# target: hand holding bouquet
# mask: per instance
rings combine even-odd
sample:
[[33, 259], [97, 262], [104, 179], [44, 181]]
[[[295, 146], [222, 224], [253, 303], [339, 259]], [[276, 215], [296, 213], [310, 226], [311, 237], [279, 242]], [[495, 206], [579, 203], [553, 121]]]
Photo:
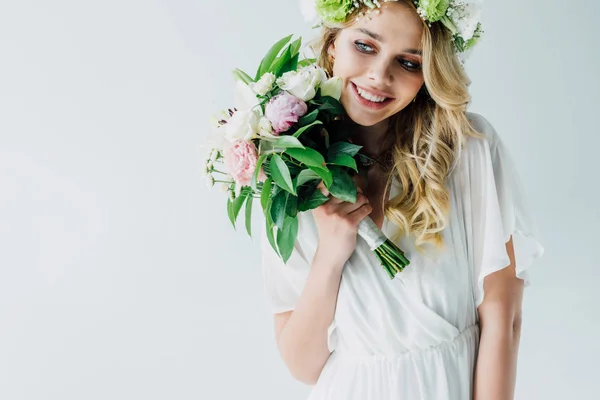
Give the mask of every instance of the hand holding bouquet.
[[[316, 64], [314, 59], [299, 59], [301, 38], [290, 43], [291, 35], [274, 44], [262, 61], [254, 78], [238, 69], [233, 72], [237, 81], [235, 107], [222, 113], [213, 120], [215, 134], [206, 164], [206, 173], [210, 183], [221, 183], [229, 194], [227, 205], [228, 216], [234, 228], [241, 209], [245, 206], [246, 231], [251, 235], [251, 212], [254, 199], [259, 200], [264, 212], [268, 241], [285, 263], [292, 253], [298, 232], [297, 214], [316, 208], [329, 199], [317, 187], [322, 181], [331, 195], [348, 202], [356, 203], [357, 189], [352, 176], [357, 170], [356, 158], [361, 147], [348, 142], [348, 133], [339, 117], [345, 113], [339, 101], [342, 88], [340, 78], [329, 78], [326, 72]], [[366, 216], [359, 225], [359, 235], [365, 239], [391, 278], [409, 264], [403, 252], [383, 234], [370, 218]]]

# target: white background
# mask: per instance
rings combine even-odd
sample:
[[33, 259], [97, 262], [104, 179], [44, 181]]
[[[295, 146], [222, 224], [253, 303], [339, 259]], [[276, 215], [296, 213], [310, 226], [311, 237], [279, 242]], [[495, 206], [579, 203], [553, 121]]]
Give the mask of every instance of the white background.
[[[201, 175], [209, 115], [231, 105], [233, 84], [230, 73], [235, 66], [252, 72], [272, 42], [288, 34], [307, 32], [293, 0], [212, 1], [204, 0], [0, 1], [0, 398], [7, 400], [184, 399], [305, 399], [310, 388], [292, 379], [276, 352], [273, 325], [263, 290], [257, 240], [251, 241], [242, 228], [235, 232], [226, 218], [224, 195], [217, 190], [209, 191]], [[502, 137], [516, 161], [547, 251], [531, 271], [532, 285], [526, 289], [516, 399], [592, 398], [600, 395], [597, 360], [600, 353], [598, 231], [600, 195], [598, 188], [598, 103], [600, 62], [597, 50], [599, 3], [593, 1], [519, 0], [485, 1], [484, 36], [468, 63], [473, 101], [470, 110], [485, 115]]]

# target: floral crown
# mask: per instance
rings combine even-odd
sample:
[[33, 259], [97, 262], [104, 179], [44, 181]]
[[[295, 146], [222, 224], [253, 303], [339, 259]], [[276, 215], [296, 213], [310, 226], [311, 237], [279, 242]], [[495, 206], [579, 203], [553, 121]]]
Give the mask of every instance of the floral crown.
[[[455, 52], [462, 63], [465, 61], [467, 52], [475, 45], [483, 32], [480, 21], [481, 11], [481, 0], [413, 0], [419, 15], [429, 26], [433, 23], [438, 21], [451, 31]], [[307, 20], [317, 26], [325, 24], [337, 24], [345, 22], [348, 16], [364, 5], [368, 7], [367, 12], [358, 12], [357, 20], [365, 16], [374, 11], [379, 14], [381, 3], [399, 1], [397, 0], [301, 0], [301, 10]]]

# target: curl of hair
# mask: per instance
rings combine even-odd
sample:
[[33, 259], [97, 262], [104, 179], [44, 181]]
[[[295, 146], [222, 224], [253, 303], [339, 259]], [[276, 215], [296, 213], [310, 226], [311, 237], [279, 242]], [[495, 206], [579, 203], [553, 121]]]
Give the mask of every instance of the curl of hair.
[[[414, 236], [415, 249], [423, 254], [425, 244], [431, 244], [440, 250], [445, 247], [442, 232], [447, 227], [450, 204], [450, 197], [445, 185], [446, 180], [457, 164], [467, 136], [484, 137], [481, 133], [477, 132], [467, 118], [466, 111], [471, 98], [467, 88], [471, 82], [455, 54], [451, 40], [451, 34], [439, 21], [428, 25], [424, 20], [421, 41], [423, 54], [422, 59], [422, 68], [424, 83], [415, 100], [390, 118], [390, 132], [382, 148], [391, 148], [391, 167], [383, 197], [384, 201], [383, 208], [385, 215], [397, 227], [396, 240], [404, 234]], [[365, 10], [360, 8], [346, 18], [346, 22], [335, 26], [325, 25], [317, 39], [309, 44], [317, 56], [317, 63], [332, 75], [333, 63], [327, 51], [335, 41], [340, 31], [352, 25], [358, 13]], [[395, 174], [401, 186], [400, 193], [386, 202]], [[404, 4], [417, 12], [412, 0], [398, 0]]]

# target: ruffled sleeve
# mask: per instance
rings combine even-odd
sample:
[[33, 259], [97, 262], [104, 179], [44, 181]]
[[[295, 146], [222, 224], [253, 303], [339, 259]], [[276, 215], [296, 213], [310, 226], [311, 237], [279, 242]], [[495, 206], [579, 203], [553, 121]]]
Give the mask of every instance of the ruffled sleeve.
[[510, 265], [510, 260], [505, 247], [512, 235], [516, 264], [516, 276], [524, 281], [524, 287], [530, 286], [528, 270], [536, 259], [542, 256], [544, 249], [536, 225], [533, 220], [526, 198], [526, 194], [513, 160], [508, 150], [490, 123], [479, 114], [469, 113], [472, 122], [477, 130], [485, 135], [486, 139], [469, 140], [466, 147], [469, 179], [469, 198], [471, 206], [471, 235], [473, 266], [473, 286], [476, 308], [480, 305], [484, 298], [484, 278], [489, 275]]
[[[312, 235], [313, 228], [303, 223], [307, 215], [299, 215], [299, 237], [295, 244], [292, 253], [286, 264], [275, 252], [268, 241], [265, 224], [262, 224], [260, 243], [261, 249], [261, 257], [265, 291], [271, 311], [275, 314], [293, 310], [303, 290], [310, 271], [314, 250], [308, 249], [306, 243], [302, 241], [300, 235]], [[327, 344], [330, 351], [334, 351], [338, 339], [335, 318], [330, 325], [327, 332]]]

